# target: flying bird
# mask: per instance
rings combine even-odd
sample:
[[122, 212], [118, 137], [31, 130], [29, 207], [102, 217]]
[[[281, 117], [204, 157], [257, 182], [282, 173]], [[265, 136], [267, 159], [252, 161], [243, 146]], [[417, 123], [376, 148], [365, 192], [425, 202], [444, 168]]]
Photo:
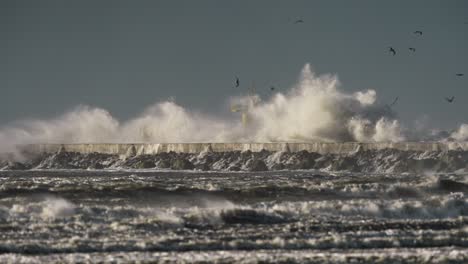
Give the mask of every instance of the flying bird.
[[393, 54], [394, 57], [396, 54], [395, 48], [394, 50], [392, 47], [389, 47], [389, 52]]
[[458, 73], [457, 72], [456, 76], [460, 77], [465, 75], [462, 73]]
[[393, 103], [387, 104], [385, 105], [386, 109], [390, 112], [392, 111], [392, 106], [394, 106], [397, 102], [399, 98], [398, 96], [391, 102]]
[[294, 24], [304, 23], [305, 22], [301, 19], [299, 19], [295, 21]]
[[451, 98], [445, 97], [446, 101], [450, 103], [452, 103], [453, 102], [455, 97], [453, 95]]
[[414, 48], [410, 47], [409, 49], [410, 51], [415, 52], [417, 50]]
[[423, 32], [421, 31], [415, 31], [414, 34], [424, 35], [423, 34]]
[[399, 99], [398, 95], [390, 105], [389, 103], [389, 107], [391, 107], [395, 105]]
[[236, 76], [235, 87], [239, 87], [240, 83], [238, 76], [237, 78]]
[[271, 91], [274, 91], [275, 89], [274, 85], [273, 87], [272, 85], [270, 88]]

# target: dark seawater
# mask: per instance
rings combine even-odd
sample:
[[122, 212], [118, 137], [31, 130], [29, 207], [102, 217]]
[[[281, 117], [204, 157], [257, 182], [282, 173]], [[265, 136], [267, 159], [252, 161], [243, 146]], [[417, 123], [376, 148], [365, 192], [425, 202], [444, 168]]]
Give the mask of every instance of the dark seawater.
[[468, 263], [468, 174], [385, 174], [331, 173], [314, 171], [233, 172], [127, 171], [62, 170], [40, 171], [0, 171], [0, 263], [109, 262], [198, 262], [239, 263], [277, 262], [296, 263]]

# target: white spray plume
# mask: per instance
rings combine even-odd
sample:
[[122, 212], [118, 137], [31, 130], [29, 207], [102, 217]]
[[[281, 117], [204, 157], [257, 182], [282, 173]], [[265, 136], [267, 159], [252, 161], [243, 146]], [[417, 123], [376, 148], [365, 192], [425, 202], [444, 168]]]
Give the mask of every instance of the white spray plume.
[[393, 113], [389, 108], [375, 106], [376, 92], [372, 90], [363, 91], [352, 94], [347, 94], [339, 90], [339, 82], [336, 76], [330, 75], [317, 76], [310, 70], [310, 65], [306, 64], [302, 71], [299, 83], [286, 95], [278, 93], [270, 101], [255, 106], [251, 113], [253, 121], [253, 129], [251, 133], [257, 141], [308, 140], [333, 141], [361, 141], [365, 142], [382, 141], [400, 141], [404, 139], [397, 121], [392, 120]]
[[453, 132], [450, 137], [458, 141], [468, 141], [468, 124], [462, 124], [457, 131]]
[[57, 118], [50, 120], [38, 120], [17, 122], [14, 126], [5, 128], [0, 130], [0, 152], [13, 151], [17, 144], [46, 143], [61, 143], [65, 142], [69, 143], [88, 142], [106, 142], [112, 140], [119, 126], [119, 122], [112, 117], [106, 110], [84, 106], [79, 106], [73, 110]]
[[184, 108], [171, 101], [161, 102], [147, 108], [142, 114], [131, 120], [124, 122], [119, 122], [106, 110], [84, 106], [79, 106], [72, 111], [52, 120], [18, 122], [13, 126], [0, 129], [0, 151], [11, 151], [15, 145], [33, 143], [110, 143], [133, 142], [236, 142], [255, 141], [259, 142], [280, 141], [305, 141], [309, 140], [332, 141], [360, 141], [364, 142], [387, 141], [391, 142], [404, 140], [399, 123], [394, 117], [394, 113], [388, 108], [376, 105], [376, 91], [369, 90], [352, 93], [346, 93], [339, 89], [340, 83], [335, 75], [316, 75], [310, 70], [310, 65], [306, 64], [303, 69], [298, 84], [285, 93], [277, 93], [267, 101], [262, 102], [258, 96], [240, 97], [232, 100], [247, 107], [242, 110], [249, 121], [245, 127], [241, 124], [240, 120], [224, 120], [215, 116], [207, 116]]
[[121, 134], [114, 137], [114, 140], [128, 142], [180, 142], [184, 143], [191, 142], [221, 142], [227, 139], [233, 131], [228, 122], [220, 120], [189, 111], [171, 101], [159, 103], [150, 107], [140, 116], [121, 125]]
[[375, 103], [376, 99], [376, 94], [375, 90], [368, 90], [363, 92], [361, 91], [356, 92], [355, 95], [356, 99], [363, 105], [371, 105]]

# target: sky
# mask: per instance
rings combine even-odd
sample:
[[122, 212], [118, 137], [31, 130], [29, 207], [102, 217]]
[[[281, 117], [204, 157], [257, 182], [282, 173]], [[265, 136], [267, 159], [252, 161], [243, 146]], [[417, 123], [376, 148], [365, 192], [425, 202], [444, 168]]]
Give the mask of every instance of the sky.
[[[178, 0], [164, 1], [4, 1], [0, 2], [0, 126], [7, 125], [17, 120], [54, 117], [83, 104], [107, 109], [112, 115], [124, 120], [134, 117], [150, 104], [171, 98], [184, 107], [207, 113], [229, 113], [227, 105], [229, 97], [245, 93], [252, 84], [264, 99], [271, 95], [270, 86], [275, 86], [278, 91], [286, 91], [297, 82], [302, 67], [309, 62], [318, 74], [335, 74], [339, 77], [342, 90], [351, 92], [366, 89], [376, 89], [379, 104], [391, 103], [397, 95], [400, 99], [394, 107], [402, 121], [408, 123], [427, 122], [439, 128], [453, 128], [468, 121], [468, 1], [428, 1], [271, 1], [182, 1]], [[456, 96], [453, 104], [446, 103], [444, 97]], [[393, 56], [387, 51], [390, 46], [396, 49], [397, 55]], [[234, 87], [235, 75], [240, 78], [240, 87]], [[413, 34], [417, 30], [422, 30], [423, 36]], [[302, 19], [304, 23], [293, 24], [296, 19]], [[465, 73], [464, 77], [456, 77], [455, 73]], [[408, 51], [409, 46], [416, 48], [416, 52]]]

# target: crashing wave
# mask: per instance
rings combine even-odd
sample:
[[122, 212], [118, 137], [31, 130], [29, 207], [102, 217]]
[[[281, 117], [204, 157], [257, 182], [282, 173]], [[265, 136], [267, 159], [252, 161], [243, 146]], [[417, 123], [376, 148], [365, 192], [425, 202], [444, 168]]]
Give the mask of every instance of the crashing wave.
[[[313, 141], [339, 142], [348, 141], [371, 142], [398, 142], [408, 138], [408, 130], [403, 127], [390, 107], [378, 103], [376, 91], [371, 89], [352, 93], [347, 92], [343, 89], [336, 75], [319, 75], [312, 72], [310, 64], [305, 64], [297, 84], [283, 92], [278, 92], [263, 100], [257, 95], [249, 95], [255, 99], [256, 104], [250, 104], [241, 110], [248, 121], [244, 124], [231, 118], [227, 119], [223, 116], [202, 114], [191, 109], [187, 109], [170, 100], [157, 103], [149, 107], [138, 116], [127, 121], [121, 122], [105, 109], [81, 106], [53, 119], [45, 120], [19, 121], [9, 126], [0, 128], [0, 153], [12, 151], [17, 144], [52, 143], [82, 143], [177, 142], [183, 143], [194, 142], [248, 142]], [[466, 127], [462, 126], [459, 131], [452, 135], [453, 139], [466, 140]], [[231, 100], [233, 105], [243, 105], [248, 98], [238, 97]]]

